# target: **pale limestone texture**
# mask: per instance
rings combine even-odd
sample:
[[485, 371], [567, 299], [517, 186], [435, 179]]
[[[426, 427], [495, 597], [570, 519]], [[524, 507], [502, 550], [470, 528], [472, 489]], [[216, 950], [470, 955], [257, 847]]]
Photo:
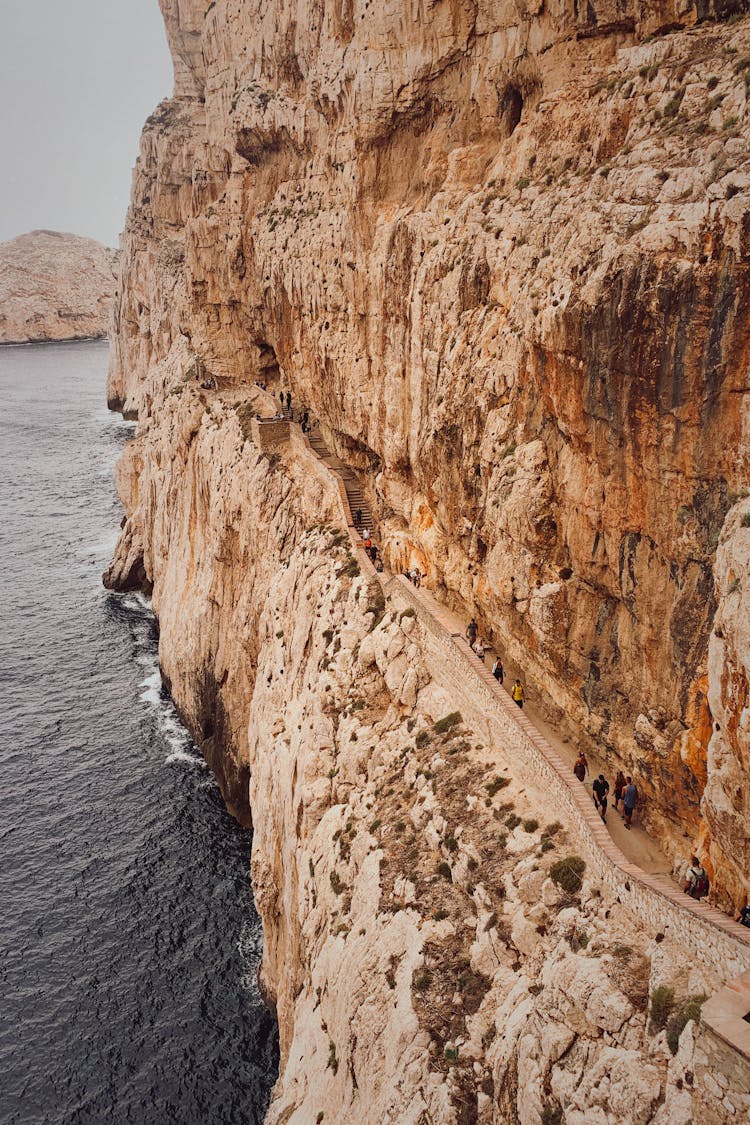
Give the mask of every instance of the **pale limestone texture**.
[[393, 568], [417, 562], [442, 598], [481, 619], [484, 632], [523, 667], [527, 682], [562, 733], [594, 743], [638, 779], [644, 816], [676, 860], [700, 845], [724, 902], [748, 887], [734, 865], [734, 841], [725, 836], [721, 771], [706, 791], [710, 722], [706, 650], [714, 611], [713, 560], [724, 518], [748, 478], [747, 307], [748, 125], [744, 59], [750, 50], [748, 23], [699, 22], [730, 13], [728, 5], [593, 3], [574, 11], [564, 4], [442, 4], [426, 16], [398, 5], [296, 6], [162, 0], [176, 65], [175, 97], [160, 106], [145, 128], [123, 248], [123, 282], [115, 313], [110, 401], [132, 415], [152, 409], [154, 366], [180, 336], [216, 377], [230, 382], [282, 381], [321, 418], [330, 446], [358, 465]]
[[282, 1062], [268, 1120], [306, 1125], [322, 1112], [326, 1121], [401, 1122], [541, 1122], [541, 1112], [564, 1106], [567, 1120], [682, 1125], [688, 1120], [660, 1103], [671, 1084], [679, 1111], [692, 1112], [694, 1096], [715, 1104], [707, 1084], [684, 1085], [695, 1054], [693, 1039], [684, 1036], [676, 1059], [646, 1026], [646, 999], [656, 984], [673, 987], [678, 1001], [715, 990], [725, 977], [709, 969], [675, 937], [664, 939], [646, 913], [629, 913], [614, 889], [587, 872], [580, 894], [566, 894], [548, 875], [553, 862], [578, 850], [578, 830], [551, 791], [528, 775], [511, 737], [486, 739], [478, 699], [476, 723], [456, 715], [436, 728], [456, 705], [445, 663], [420, 619], [354, 567], [334, 481], [300, 442], [264, 454], [248, 440], [246, 400], [205, 391], [180, 369], [191, 358], [178, 343], [161, 369], [162, 391], [119, 465], [118, 483], [128, 517], [107, 583], [127, 586], [139, 550], [160, 622], [160, 662], [177, 704], [219, 776], [230, 806], [242, 819], [254, 815], [253, 886], [265, 933], [262, 980], [279, 1016]]
[[[117, 478], [128, 515], [108, 583], [153, 586], [165, 678], [237, 815], [254, 823], [253, 880], [266, 938], [262, 977], [279, 1015], [283, 1063], [269, 1122], [542, 1122], [563, 1107], [565, 1122], [685, 1124], [707, 1104], [723, 1125], [742, 1107], [741, 1070], [726, 1066], [727, 1093], [709, 1087], [711, 1049], [689, 1021], [673, 1058], [664, 1033], [646, 1029], [645, 999], [657, 984], [674, 988], [677, 1006], [722, 984], [729, 972], [701, 923], [684, 943], [674, 908], [633, 884], [626, 903], [592, 847], [582, 892], [566, 896], [548, 874], [553, 860], [579, 851], [585, 834], [519, 745], [482, 717], [481, 692], [446, 733], [432, 725], [472, 691], [421, 620], [355, 572], [333, 482], [298, 441], [265, 455], [248, 438], [269, 400], [252, 386], [259, 378], [312, 407], [332, 448], [358, 467], [393, 569], [417, 562], [442, 598], [480, 617], [560, 723], [636, 770], [648, 818], [676, 854], [702, 839], [719, 893], [735, 902], [745, 888], [735, 833], [748, 838], [735, 781], [747, 748], [731, 723], [714, 734], [707, 702], [736, 716], [734, 687], [745, 676], [744, 626], [722, 566], [742, 557], [740, 490], [747, 477], [747, 217], [746, 20], [640, 39], [727, 9], [725, 5], [506, 3], [407, 9], [397, 3], [331, 6], [161, 0], [176, 69], [175, 95], [148, 120], [134, 177], [114, 326], [109, 402], [140, 421]], [[707, 650], [717, 596], [726, 626], [722, 648]]]
[[68, 340], [106, 336], [115, 292], [118, 253], [91, 239], [50, 231], [35, 231], [0, 245], [0, 344]]

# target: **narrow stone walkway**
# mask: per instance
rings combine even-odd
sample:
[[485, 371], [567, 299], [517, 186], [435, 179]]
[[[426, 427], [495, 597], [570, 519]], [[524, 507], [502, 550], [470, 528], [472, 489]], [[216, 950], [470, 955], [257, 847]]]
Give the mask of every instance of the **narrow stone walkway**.
[[[612, 787], [606, 825], [612, 838], [628, 858], [649, 873], [670, 874], [671, 868], [669, 861], [658, 845], [638, 823], [637, 809], [632, 830], [626, 830], [619, 812], [614, 809], [613, 783], [614, 778], [604, 760], [588, 753], [589, 770], [583, 787], [592, 801], [591, 782], [602, 771]], [[564, 740], [545, 722], [533, 700], [529, 698], [528, 686], [526, 690], [524, 713], [546, 740], [560, 755], [570, 768], [570, 786], [581, 786], [573, 774], [572, 767], [578, 752], [577, 748]], [[419, 593], [432, 614], [454, 638], [461, 640], [465, 637], [466, 624], [459, 615], [438, 601], [428, 589], [420, 587]], [[516, 676], [524, 682], [523, 669], [510, 662], [504, 661], [504, 690], [508, 693]], [[484, 664], [489, 670], [493, 662], [493, 654], [485, 656]], [[480, 659], [473, 654], [478, 664]]]
[[[632, 830], [626, 830], [620, 812], [614, 809], [613, 783], [615, 777], [607, 777], [611, 787], [607, 824], [611, 836], [626, 857], [648, 873], [670, 875], [671, 864], [658, 845], [638, 823], [637, 809]], [[307, 435], [312, 450], [343, 482], [350, 508], [350, 523], [356, 526], [353, 516], [358, 509], [363, 513], [359, 528], [374, 530], [374, 522], [370, 506], [365, 499], [361, 484], [353, 470], [330, 451], [316, 423], [311, 433]], [[538, 730], [570, 766], [572, 786], [581, 784], [572, 775], [572, 768], [578, 749], [564, 740], [546, 723], [533, 699], [528, 699], [528, 689], [524, 712]], [[435, 619], [455, 638], [464, 639], [466, 624], [459, 615], [437, 600], [428, 588], [421, 586], [419, 592], [422, 600]], [[589, 773], [584, 784], [591, 800], [591, 783], [600, 771], [607, 775], [609, 768], [603, 760], [589, 753]], [[510, 662], [505, 663], [505, 688], [507, 692], [516, 676], [523, 680], [523, 670]], [[492, 667], [491, 649], [484, 661], [485, 667]], [[393, 576], [386, 570], [381, 577], [386, 581]]]
[[[390, 590], [419, 606], [433, 629], [438, 629], [467, 669], [476, 668], [478, 698], [489, 695], [518, 729], [518, 736], [532, 745], [539, 762], [539, 784], [544, 784], [545, 774], [561, 783], [589, 846], [599, 850], [601, 875], [609, 879], [614, 872], [618, 891], [637, 913], [648, 912], [651, 924], [669, 925], [671, 920], [676, 921], [687, 944], [709, 958], [717, 968], [723, 964], [730, 974], [750, 969], [750, 932], [731, 918], [705, 903], [689, 899], [664, 873], [669, 865], [653, 840], [638, 827], [629, 832], [621, 828], [618, 815], [612, 809], [606, 827], [595, 812], [588, 785], [586, 789], [572, 775], [573, 749], [560, 740], [556, 748], [535, 725], [532, 714], [517, 709], [504, 689], [494, 680], [488, 667], [476, 657], [464, 639], [465, 626], [459, 616], [440, 603], [425, 588], [415, 589], [404, 577], [377, 572], [365, 552], [359, 531], [355, 526], [348, 494], [361, 495], [361, 486], [352, 470], [331, 454], [322, 438], [314, 432], [306, 446], [338, 477], [343, 516], [362, 572], [381, 582], [387, 594]], [[731, 1042], [737, 1038], [733, 1028]]]

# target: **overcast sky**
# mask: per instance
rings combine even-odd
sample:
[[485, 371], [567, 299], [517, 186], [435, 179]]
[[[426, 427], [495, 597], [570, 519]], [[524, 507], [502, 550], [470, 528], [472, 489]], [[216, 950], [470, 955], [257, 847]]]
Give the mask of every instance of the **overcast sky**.
[[158, 0], [0, 0], [0, 242], [39, 227], [90, 236], [116, 247], [128, 204], [132, 167], [137, 156], [140, 131], [147, 115], [172, 89], [172, 71]]

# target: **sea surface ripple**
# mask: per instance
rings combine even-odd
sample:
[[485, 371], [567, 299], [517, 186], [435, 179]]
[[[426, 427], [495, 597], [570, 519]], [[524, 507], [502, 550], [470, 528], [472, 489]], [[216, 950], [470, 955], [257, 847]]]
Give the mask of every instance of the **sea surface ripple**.
[[111, 553], [122, 513], [112, 486], [114, 460], [134, 429], [104, 406], [107, 346], [87, 344], [0, 348], [0, 451], [0, 562], [3, 579], [0, 666], [5, 736], [0, 749], [0, 1121], [5, 1125], [28, 1123], [261, 1123], [278, 1066], [276, 1028], [259, 995], [255, 976], [262, 942], [249, 879], [250, 836], [227, 815], [215, 781], [181, 725], [159, 682], [156, 628], [147, 602], [138, 595], [113, 596], [101, 587], [101, 573]]

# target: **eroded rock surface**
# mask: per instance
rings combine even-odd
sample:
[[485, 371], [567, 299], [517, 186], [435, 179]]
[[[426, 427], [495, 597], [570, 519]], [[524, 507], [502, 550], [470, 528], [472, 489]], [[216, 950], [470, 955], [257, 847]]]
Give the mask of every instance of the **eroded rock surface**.
[[742, 880], [718, 805], [737, 803], [716, 778], [709, 786], [708, 639], [715, 610], [714, 557], [724, 520], [747, 481], [748, 138], [746, 81], [750, 33], [738, 5], [590, 4], [576, 14], [563, 5], [442, 5], [424, 19], [396, 5], [335, 9], [163, 1], [176, 65], [176, 92], [146, 124], [124, 245], [122, 292], [116, 308], [110, 402], [147, 416], [154, 391], [150, 372], [178, 336], [220, 378], [282, 381], [321, 418], [331, 445], [360, 467], [393, 569], [419, 561], [430, 585], [451, 604], [479, 616], [484, 631], [523, 666], [528, 684], [563, 732], [594, 743], [639, 780], [644, 814], [676, 858], [709, 830], [713, 884], [738, 896]]
[[34, 231], [0, 245], [0, 343], [15, 343], [82, 339], [107, 335], [115, 290], [118, 253], [91, 239], [50, 231]]
[[341, 530], [336, 487], [298, 445], [266, 457], [249, 439], [253, 413], [270, 408], [254, 381], [289, 389], [319, 417], [328, 444], [359, 470], [391, 568], [418, 562], [438, 596], [467, 613], [515, 660], [563, 733], [596, 745], [637, 776], [646, 818], [674, 857], [700, 846], [720, 902], [737, 905], [747, 885], [747, 654], [748, 264], [750, 27], [739, 4], [480, 4], [328, 6], [161, 0], [176, 66], [175, 94], [148, 119], [135, 176], [115, 312], [109, 402], [140, 421], [118, 473], [127, 519], [108, 583], [152, 586], [165, 678], [239, 817], [254, 820], [254, 884], [266, 938], [262, 976], [279, 1012], [283, 1063], [270, 1121], [552, 1122], [664, 1124], [736, 1121], [750, 1111], [741, 1077], [714, 1081], [693, 1012], [720, 981], [686, 953], [678, 934], [653, 933], [590, 875], [567, 893], [552, 877], [552, 862], [576, 854], [575, 831], [532, 780], [514, 777], [513, 746], [485, 745], [470, 719], [440, 723], [454, 710], [416, 622], [358, 575]]
[[[234, 813], [254, 825], [253, 886], [264, 927], [263, 984], [279, 1015], [282, 1069], [267, 1120], [305, 1125], [320, 1115], [328, 1122], [520, 1122], [536, 1125], [564, 1108], [567, 1122], [687, 1122], [696, 1105], [709, 1106], [717, 1123], [731, 1119], [722, 1098], [744, 1113], [749, 1107], [740, 1081], [712, 1089], [710, 1066], [701, 1071], [695, 1009], [725, 978], [686, 951], [678, 936], [661, 934], [625, 909], [616, 893], [576, 866], [576, 832], [553, 799], [518, 771], [512, 742], [488, 744], [459, 712], [414, 610], [384, 597], [378, 581], [360, 574], [341, 523], [337, 489], [313, 455], [296, 445], [267, 456], [249, 440], [246, 419], [265, 402], [197, 387], [195, 375], [173, 377], [187, 357], [179, 344], [162, 370], [163, 389], [120, 464], [118, 482], [128, 516], [107, 584], [128, 585], [136, 559], [151, 584], [160, 626], [160, 659], [175, 700], [215, 770]], [[672, 990], [656, 1016], [648, 1001], [658, 988]]]

